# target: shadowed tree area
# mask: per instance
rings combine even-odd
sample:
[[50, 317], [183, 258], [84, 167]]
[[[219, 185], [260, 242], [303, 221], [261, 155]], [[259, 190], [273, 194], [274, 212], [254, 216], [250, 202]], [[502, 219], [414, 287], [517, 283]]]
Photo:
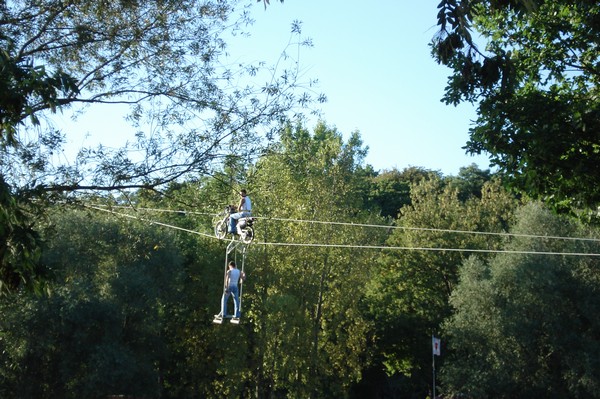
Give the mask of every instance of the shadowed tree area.
[[[445, 323], [444, 329], [449, 338], [448, 357], [442, 370], [442, 375], [447, 391], [480, 398], [596, 397], [600, 364], [595, 355], [600, 348], [597, 336], [600, 326], [595, 316], [600, 311], [597, 300], [599, 288], [598, 257], [574, 256], [561, 256], [560, 253], [598, 253], [598, 241], [594, 242], [515, 237], [505, 248], [516, 251], [534, 250], [557, 253], [550, 255], [513, 254], [505, 253], [486, 259], [474, 257], [465, 262], [460, 270], [460, 283], [452, 293], [451, 302], [455, 312]], [[591, 233], [588, 229], [570, 220], [556, 217], [536, 203], [521, 209], [517, 217], [518, 222], [511, 232], [517, 234], [538, 234], [559, 237], [587, 237]]]
[[[425, 398], [431, 395], [431, 335], [442, 339], [442, 355], [434, 358], [440, 376], [436, 390], [445, 397], [473, 398], [596, 397], [600, 387], [598, 302], [600, 233], [592, 222], [597, 216], [597, 140], [596, 101], [598, 5], [592, 2], [442, 0], [438, 8], [439, 35], [432, 42], [435, 58], [452, 69], [445, 102], [476, 101], [480, 109], [466, 149], [491, 153], [498, 172], [466, 166], [454, 177], [420, 167], [376, 171], [364, 162], [367, 150], [358, 131], [345, 134], [321, 121], [309, 129], [302, 115], [325, 98], [300, 86], [297, 59], [282, 57], [276, 67], [227, 61], [227, 38], [252, 32], [245, 5], [269, 9], [270, 1], [69, 1], [11, 1], [0, 5], [0, 268], [0, 398], [305, 398]], [[246, 254], [241, 324], [212, 324], [213, 315], [219, 312], [228, 239], [216, 239], [213, 228], [217, 212], [236, 200], [241, 187], [252, 197], [255, 237]], [[136, 135], [121, 148], [83, 148], [69, 163], [56, 162], [73, 132], [54, 127], [54, 112], [78, 113], [99, 105], [126, 108]], [[296, 50], [309, 45], [294, 22], [289, 45]]]

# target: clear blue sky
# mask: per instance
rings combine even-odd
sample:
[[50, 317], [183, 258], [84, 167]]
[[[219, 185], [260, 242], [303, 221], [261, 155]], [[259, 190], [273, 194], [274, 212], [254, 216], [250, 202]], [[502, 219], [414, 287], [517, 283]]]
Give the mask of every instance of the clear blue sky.
[[244, 47], [236, 51], [246, 51], [239, 56], [275, 61], [288, 41], [292, 20], [302, 21], [302, 35], [312, 39], [314, 47], [303, 51], [300, 61], [308, 77], [319, 79], [319, 89], [327, 95], [329, 101], [322, 106], [323, 118], [328, 125], [335, 126], [346, 137], [357, 129], [369, 151], [366, 161], [377, 170], [418, 166], [440, 171], [446, 175], [456, 175], [461, 167], [476, 163], [482, 170], [490, 167], [486, 156], [469, 157], [462, 148], [468, 139], [468, 129], [475, 118], [475, 109], [472, 105], [448, 106], [440, 102], [450, 70], [439, 65], [431, 58], [428, 44], [436, 32], [437, 0], [383, 0], [375, 2], [368, 1], [320, 0], [286, 0], [283, 4], [276, 0], [271, 0], [271, 5], [265, 10], [262, 1], [253, 7], [254, 26], [250, 30], [252, 37], [244, 40]]
[[[369, 151], [365, 161], [377, 170], [415, 166], [441, 171], [445, 175], [456, 175], [460, 168], [475, 163], [482, 169], [490, 168], [487, 156], [469, 157], [462, 148], [468, 140], [468, 130], [475, 115], [475, 108], [467, 103], [457, 107], [444, 105], [440, 102], [450, 70], [439, 65], [431, 58], [428, 44], [436, 32], [437, 0], [382, 0], [375, 2], [365, 1], [321, 0], [272, 0], [266, 11], [262, 3], [251, 2], [255, 24], [248, 28], [251, 38], [239, 38], [229, 46], [231, 59], [245, 62], [264, 61], [268, 64], [275, 64], [289, 41], [292, 22], [296, 20], [302, 21], [302, 35], [312, 39], [313, 48], [302, 50], [300, 63], [306, 77], [320, 80], [317, 91], [325, 93], [329, 101], [322, 105], [323, 119], [328, 125], [336, 127], [346, 138], [354, 131], [358, 131]], [[69, 121], [69, 114], [57, 115], [57, 123], [71, 130], [69, 147], [77, 148], [99, 142], [108, 146], [117, 146], [125, 131], [132, 131], [114, 107], [96, 105], [76, 122]]]

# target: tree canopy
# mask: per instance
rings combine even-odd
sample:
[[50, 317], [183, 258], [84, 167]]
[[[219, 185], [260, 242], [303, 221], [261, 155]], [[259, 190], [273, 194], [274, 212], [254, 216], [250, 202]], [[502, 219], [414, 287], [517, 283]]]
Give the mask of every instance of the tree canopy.
[[443, 0], [439, 4], [438, 21], [439, 31], [432, 43], [434, 59], [452, 70], [443, 100], [450, 105], [464, 101], [478, 103], [478, 117], [470, 131], [470, 139], [464, 148], [471, 153], [489, 153], [491, 161], [514, 187], [533, 196], [550, 202], [559, 209], [595, 207], [600, 201], [600, 189], [597, 184], [600, 173], [600, 103], [598, 95], [599, 71], [600, 4], [586, 0], [574, 1], [518, 0], [513, 1]]
[[[178, 179], [187, 174], [207, 173], [212, 170], [213, 162], [231, 151], [237, 154], [252, 152], [262, 131], [269, 138], [289, 110], [312, 101], [311, 93], [297, 91], [296, 70], [284, 68], [271, 69], [265, 64], [248, 65], [227, 63], [227, 41], [235, 34], [244, 35], [243, 29], [251, 22], [240, 1], [218, 1], [170, 0], [155, 2], [100, 2], [46, 0], [37, 2], [15, 1], [0, 9], [0, 39], [4, 50], [1, 59], [3, 91], [0, 138], [5, 149], [2, 154], [3, 175], [14, 190], [60, 191], [82, 189], [153, 188]], [[59, 151], [66, 137], [75, 133], [53, 128], [47, 112], [93, 104], [125, 104], [131, 106], [129, 120], [137, 133], [128, 146], [113, 151], [108, 148], [82, 149], [76, 161], [53, 168], [51, 155]], [[298, 24], [293, 27], [294, 45], [302, 45]]]
[[[316, 101], [324, 101], [324, 96], [314, 93], [313, 82], [299, 83], [296, 61], [286, 54], [274, 66], [261, 62], [246, 64], [242, 59], [233, 63], [228, 60], [228, 42], [232, 37], [247, 35], [246, 27], [252, 23], [246, 8], [254, 4], [236, 0], [219, 1], [167, 0], [153, 2], [123, 1], [42, 0], [36, 1], [14, 0], [0, 5], [0, 187], [0, 218], [7, 222], [0, 232], [0, 289], [33, 281], [38, 274], [35, 255], [37, 243], [34, 234], [36, 227], [36, 216], [44, 213], [45, 200], [62, 201], [72, 193], [143, 189], [161, 190], [169, 184], [213, 173], [228, 155], [251, 159], [289, 117]], [[101, 104], [107, 112], [106, 134], [123, 136], [123, 146], [118, 148], [104, 146], [80, 148], [78, 153], [65, 160], [64, 144], [81, 133], [64, 130], [54, 122], [53, 114], [58, 112], [78, 115]], [[111, 131], [110, 122], [114, 109], [127, 110], [131, 133]], [[289, 46], [302, 47], [311, 43], [302, 39], [300, 24], [295, 22], [291, 29]]]
[[[426, 346], [431, 334], [438, 334], [437, 325], [452, 313], [448, 301], [458, 281], [458, 269], [471, 253], [467, 250], [499, 249], [502, 241], [499, 235], [484, 236], [468, 233], [474, 231], [502, 232], [510, 223], [517, 203], [501, 186], [498, 181], [489, 181], [479, 188], [479, 196], [470, 196], [464, 201], [455, 178], [443, 179], [430, 174], [431, 179], [424, 179], [411, 186], [411, 204], [402, 208], [397, 223], [398, 228], [389, 235], [387, 244], [394, 247], [407, 248], [428, 248], [432, 250], [408, 250], [384, 252], [374, 266], [375, 271], [367, 287], [367, 295], [370, 312], [376, 323], [380, 361], [384, 366], [389, 375], [404, 375], [413, 392], [423, 388], [430, 376], [430, 356], [422, 348]], [[473, 181], [466, 186], [474, 186], [480, 178], [472, 172]], [[467, 249], [463, 252], [452, 249]], [[404, 391], [403, 396], [410, 394]]]
[[[443, 338], [444, 354], [436, 363], [442, 377], [439, 392], [470, 397], [550, 396], [587, 397], [598, 385], [596, 352], [598, 328], [597, 228], [585, 229], [538, 206], [523, 207], [496, 177], [471, 166], [452, 178], [415, 168], [378, 179], [362, 164], [366, 150], [357, 132], [344, 141], [340, 133], [321, 122], [311, 133], [301, 125], [287, 125], [276, 142], [253, 165], [233, 160], [218, 174], [170, 186], [165, 195], [141, 189], [104, 208], [105, 196], [95, 196], [98, 206], [87, 210], [60, 204], [49, 205], [48, 217], [40, 227], [42, 251], [37, 254], [55, 275], [41, 296], [17, 289], [12, 296], [0, 296], [0, 395], [7, 397], [106, 397], [114, 395], [173, 398], [190, 397], [425, 397], [431, 382], [431, 333]], [[215, 326], [211, 321], [220, 306], [227, 242], [214, 237], [211, 220], [219, 206], [233, 199], [241, 184], [253, 199], [256, 238], [246, 252], [242, 323]], [[405, 186], [388, 182], [409, 182], [410, 202], [398, 201], [397, 220], [383, 214], [392, 205], [376, 199]], [[539, 251], [560, 251], [567, 249], [591, 255], [572, 257], [533, 253]], [[563, 241], [545, 234], [569, 237]]]
[[[510, 232], [516, 235], [505, 245], [505, 249], [515, 253], [502, 253], [488, 259], [469, 258], [460, 269], [460, 282], [450, 298], [454, 313], [445, 323], [444, 329], [449, 341], [448, 356], [442, 375], [448, 392], [481, 398], [584, 397], [597, 396], [599, 363], [596, 357], [599, 347], [597, 336], [600, 326], [593, 314], [598, 314], [598, 262], [595, 256], [560, 256], [561, 253], [597, 253], [598, 241], [557, 239], [555, 237], [588, 237], [592, 232], [572, 220], [557, 217], [538, 203], [532, 203], [519, 210], [516, 224]], [[524, 253], [526, 251], [548, 252], [548, 255]]]
[[[576, 44], [588, 40], [581, 26], [597, 27], [597, 5], [581, 1], [549, 2], [530, 0], [492, 1], [443, 0], [440, 6], [441, 33], [434, 45], [439, 60], [456, 69], [445, 101], [480, 101], [481, 116], [471, 134], [472, 151], [494, 149], [502, 175], [468, 165], [454, 177], [416, 167], [379, 173], [363, 163], [367, 151], [358, 132], [345, 136], [321, 121], [311, 132], [301, 122], [289, 123], [289, 112], [312, 101], [311, 93], [297, 93], [296, 69], [269, 69], [265, 64], [231, 67], [225, 62], [228, 34], [242, 34], [248, 14], [230, 20], [239, 2], [233, 0], [83, 1], [18, 0], [0, 3], [0, 134], [0, 294], [12, 288], [12, 296], [0, 296], [0, 396], [48, 398], [111, 397], [242, 397], [265, 398], [328, 397], [425, 397], [431, 385], [431, 334], [441, 337], [445, 349], [436, 360], [443, 396], [473, 398], [592, 397], [600, 388], [599, 228], [564, 215], [558, 216], [541, 203], [505, 189], [502, 179], [511, 178], [514, 186], [567, 208], [594, 204], [594, 189], [576, 167], [587, 158], [575, 152], [597, 147], [595, 124], [584, 111], [595, 108], [594, 51]], [[242, 256], [212, 232], [215, 214], [243, 186], [252, 196], [256, 238], [246, 249], [242, 323], [214, 326], [211, 316], [219, 310], [223, 286], [223, 258]], [[70, 131], [55, 129], [51, 113], [99, 104], [130, 107], [130, 120], [139, 134], [122, 149], [86, 148], [71, 165], [53, 163]], [[536, 162], [569, 146], [571, 151], [544, 170]], [[34, 286], [48, 273], [53, 273], [45, 288], [34, 293], [20, 287]], [[67, 192], [91, 191], [84, 201], [72, 201]], [[568, 125], [566, 116], [580, 108], [580, 122]], [[300, 39], [300, 25], [294, 23], [292, 37]], [[482, 50], [478, 43], [487, 38], [491, 47]], [[120, 190], [121, 196], [107, 197], [109, 190]], [[561, 172], [570, 164], [574, 178]], [[566, 42], [575, 51], [561, 54]], [[587, 138], [590, 148], [576, 140]]]

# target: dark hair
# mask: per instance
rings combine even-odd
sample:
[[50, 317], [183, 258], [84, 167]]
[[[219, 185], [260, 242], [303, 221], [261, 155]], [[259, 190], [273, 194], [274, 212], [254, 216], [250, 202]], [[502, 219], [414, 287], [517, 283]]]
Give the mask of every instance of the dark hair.
[[245, 189], [241, 189], [240, 192], [240, 194], [244, 194], [245, 195], [247, 193]]
[[231, 266], [235, 268], [236, 266], [235, 262], [234, 261], [230, 261], [228, 264], [228, 266]]

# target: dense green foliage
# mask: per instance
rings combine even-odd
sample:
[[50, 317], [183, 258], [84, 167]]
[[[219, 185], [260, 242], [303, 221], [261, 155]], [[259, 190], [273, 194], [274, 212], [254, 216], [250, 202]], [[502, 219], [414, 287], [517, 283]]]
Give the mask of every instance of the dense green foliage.
[[[469, 398], [598, 397], [600, 386], [599, 229], [555, 214], [504, 189], [504, 182], [562, 207], [593, 212], [598, 201], [597, 70], [598, 4], [589, 2], [442, 0], [438, 17], [442, 33], [434, 44], [438, 60], [454, 69], [445, 101], [480, 101], [479, 118], [466, 148], [473, 152], [488, 151], [501, 174], [468, 165], [453, 177], [419, 167], [378, 172], [363, 162], [366, 152], [358, 132], [348, 137], [320, 122], [311, 133], [303, 125], [286, 122], [286, 111], [311, 101], [310, 95], [297, 97], [294, 71], [274, 71], [265, 87], [233, 87], [231, 76], [260, 76], [263, 64], [221, 69], [227, 28], [239, 29], [249, 20], [230, 21], [238, 1], [188, 1], [184, 0], [99, 2], [46, 0], [8, 2], [0, 6], [0, 90], [0, 295], [0, 346], [0, 397], [21, 398], [192, 398], [203, 397], [302, 398], [427, 397], [431, 389], [431, 335], [442, 338], [442, 355], [435, 360], [441, 376], [438, 389], [444, 396]], [[132, 104], [131, 121], [139, 130], [134, 146], [142, 158], [130, 157], [128, 150], [86, 149], [70, 167], [51, 164], [67, 133], [54, 130], [48, 112], [76, 104], [103, 102]], [[225, 260], [241, 253], [225, 254], [227, 243], [213, 237], [214, 216], [244, 187], [252, 197], [256, 236], [245, 260], [242, 324], [214, 325], [211, 317], [220, 310]], [[70, 204], [62, 194], [82, 189], [100, 191]], [[489, 44], [484, 55], [470, 38], [473, 29]], [[105, 193], [121, 188], [116, 199]]]
[[8, 186], [0, 173], [0, 296], [20, 286], [39, 289], [43, 286], [47, 271], [39, 261], [41, 250], [39, 233], [35, 227], [35, 219], [31, 218], [27, 206], [18, 198], [12, 195]]
[[505, 246], [506, 250], [551, 252], [557, 254], [537, 255], [525, 253], [503, 253], [487, 259], [471, 258], [460, 269], [460, 283], [452, 293], [451, 302], [455, 312], [443, 328], [451, 341], [450, 356], [442, 372], [448, 390], [479, 398], [508, 398], [563, 397], [575, 398], [598, 397], [600, 362], [597, 356], [600, 346], [598, 339], [600, 324], [598, 320], [600, 285], [597, 257], [555, 255], [561, 253], [598, 253], [600, 248], [598, 241], [576, 241], [526, 236], [533, 234], [560, 237], [589, 237], [589, 230], [571, 221], [556, 217], [534, 203], [520, 210], [517, 224], [511, 231], [515, 235]]
[[[362, 250], [350, 248], [353, 244], [382, 243], [384, 238], [381, 232], [369, 232], [348, 226], [294, 222], [295, 219], [328, 222], [352, 220], [361, 223], [380, 223], [380, 218], [365, 208], [361, 192], [367, 188], [361, 164], [365, 153], [358, 135], [352, 136], [346, 144], [338, 133], [319, 123], [313, 135], [300, 126], [289, 127], [283, 132], [280, 146], [257, 164], [250, 184], [256, 192], [257, 203], [262, 215], [276, 220], [261, 224], [267, 242], [316, 245], [304, 247], [265, 247], [264, 265], [270, 276], [265, 282], [256, 285], [256, 292], [261, 294], [260, 301], [264, 303], [260, 318], [256, 318], [256, 327], [264, 334], [266, 348], [261, 355], [268, 386], [272, 386], [281, 393], [303, 397], [341, 397], [350, 385], [358, 380], [363, 363], [368, 356], [372, 326], [360, 311], [363, 294], [361, 289], [368, 280], [373, 254]], [[321, 245], [349, 245], [348, 249], [323, 247]]]
[[[41, 267], [36, 263], [37, 241], [28, 232], [44, 212], [47, 205], [82, 192], [103, 192], [143, 188], [161, 191], [169, 184], [212, 173], [220, 168], [222, 157], [228, 155], [251, 157], [274, 136], [289, 113], [299, 113], [316, 101], [325, 101], [323, 96], [297, 82], [298, 67], [291, 57], [275, 61], [275, 68], [261, 60], [246, 64], [244, 60], [229, 61], [227, 41], [234, 35], [243, 35], [252, 22], [246, 9], [254, 4], [238, 0], [217, 1], [177, 0], [151, 1], [14, 0], [0, 3], [0, 219], [10, 224], [0, 232], [5, 241], [0, 242], [0, 285], [3, 292], [21, 285], [30, 286], [42, 280]], [[65, 132], [52, 114], [58, 113], [76, 118], [90, 109], [102, 109], [109, 121], [108, 130], [122, 114], [131, 126], [118, 144], [71, 148], [69, 142], [82, 142], [83, 133], [76, 128]], [[311, 44], [302, 37], [299, 23], [292, 27], [289, 44], [299, 53], [300, 48]], [[15, 248], [21, 248], [16, 255], [7, 255]], [[117, 135], [112, 131], [102, 137]]]
[[513, 186], [533, 197], [548, 201], [560, 209], [595, 208], [600, 202], [600, 189], [597, 183], [600, 176], [600, 103], [598, 93], [600, 77], [598, 48], [600, 35], [600, 3], [592, 1], [517, 0], [513, 1], [479, 0], [442, 0], [439, 5], [438, 24], [440, 31], [432, 43], [435, 60], [452, 69], [444, 99], [449, 105], [464, 101], [478, 103], [477, 118], [465, 149], [473, 153], [489, 153], [492, 162]]
[[[4, 397], [105, 397], [109, 395], [160, 398], [205, 397], [426, 397], [431, 385], [431, 333], [443, 338], [445, 355], [439, 360], [444, 378], [438, 392], [494, 396], [484, 383], [507, 371], [504, 387], [528, 385], [522, 392], [583, 397], [597, 384], [597, 361], [581, 348], [595, 348], [598, 331], [595, 300], [598, 277], [595, 258], [540, 255], [493, 255], [505, 249], [531, 251], [563, 248], [534, 237], [508, 240], [507, 231], [514, 225], [514, 232], [589, 236], [597, 233], [577, 229], [547, 212], [541, 215], [536, 207], [522, 207], [489, 172], [470, 166], [454, 177], [421, 169], [377, 173], [362, 164], [365, 151], [357, 133], [344, 142], [340, 133], [321, 122], [312, 133], [300, 125], [287, 125], [274, 145], [254, 164], [244, 165], [232, 158], [218, 175], [172, 186], [163, 197], [150, 190], [123, 197], [120, 203], [138, 206], [135, 212], [114, 208], [129, 219], [95, 210], [55, 207], [44, 224], [42, 261], [56, 276], [43, 296], [22, 290], [0, 301], [3, 320], [0, 326], [0, 394]], [[254, 205], [256, 237], [246, 258], [241, 325], [215, 325], [210, 321], [220, 308], [226, 243], [212, 237], [212, 216], [233, 199], [240, 187], [247, 188]], [[382, 205], [399, 186], [381, 182], [410, 180], [409, 196], [392, 218]], [[483, 341], [508, 350], [488, 371], [480, 363], [491, 356], [472, 346]], [[484, 273], [468, 274], [485, 267], [504, 277], [492, 296]], [[579, 252], [597, 252], [598, 241], [569, 243]], [[545, 327], [555, 332], [566, 318], [572, 325], [561, 334], [541, 334]], [[545, 391], [528, 380], [530, 374], [546, 378]], [[536, 344], [545, 349], [541, 357], [530, 351], [515, 351]], [[521, 314], [548, 308], [539, 321]], [[493, 309], [496, 320], [468, 312]], [[553, 288], [547, 295], [535, 296], [546, 283]], [[509, 371], [507, 363], [521, 361], [522, 369]], [[471, 319], [495, 324], [489, 331]], [[531, 262], [531, 267], [520, 269], [522, 261]], [[576, 335], [582, 341], [569, 346]], [[497, 337], [504, 330], [506, 343]]]
[[411, 185], [417, 183], [433, 174], [440, 175], [436, 172], [428, 171], [423, 168], [410, 167], [400, 171], [396, 169], [381, 172], [373, 176], [373, 185], [370, 191], [371, 201], [380, 209], [382, 216], [396, 218], [400, 209], [404, 206], [410, 204], [410, 189]]
[[44, 252], [44, 261], [55, 273], [56, 279], [51, 286], [51, 296], [33, 297], [23, 292], [2, 303], [3, 322], [2, 337], [2, 374], [0, 388], [3, 397], [63, 397], [67, 398], [96, 397], [117, 393], [156, 396], [160, 392], [155, 368], [166, 367], [168, 342], [164, 333], [175, 320], [170, 317], [184, 306], [182, 291], [184, 278], [180, 257], [170, 236], [151, 228], [119, 223], [112, 218], [96, 217], [85, 212], [72, 211], [66, 214], [58, 213], [52, 217], [52, 238]]
[[517, 203], [499, 187], [498, 181], [485, 183], [479, 190], [481, 198], [471, 197], [466, 201], [460, 201], [462, 194], [455, 183], [456, 177], [445, 181], [438, 176], [415, 185], [411, 191], [412, 205], [401, 209], [401, 215], [397, 227], [387, 239], [388, 246], [404, 248], [425, 248], [420, 250], [387, 251], [379, 258], [368, 286], [368, 295], [371, 312], [377, 326], [381, 359], [389, 375], [400, 374], [410, 377], [409, 390], [402, 394], [407, 395], [420, 389], [425, 393], [429, 378], [430, 360], [428, 352], [423, 350], [428, 344], [431, 334], [439, 334], [439, 324], [451, 314], [448, 299], [457, 282], [459, 267], [470, 254], [469, 250], [492, 250], [501, 248], [501, 237], [492, 235], [481, 235], [470, 233], [476, 231], [503, 232], [512, 220], [512, 213]]

